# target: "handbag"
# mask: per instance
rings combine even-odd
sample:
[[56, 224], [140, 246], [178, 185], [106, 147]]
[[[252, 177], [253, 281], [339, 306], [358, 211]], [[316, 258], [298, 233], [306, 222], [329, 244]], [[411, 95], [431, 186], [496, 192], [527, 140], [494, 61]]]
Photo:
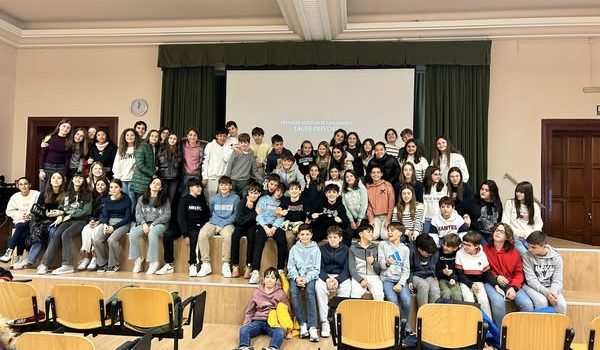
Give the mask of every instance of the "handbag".
[[43, 203], [34, 203], [30, 211], [32, 214], [41, 217], [45, 217], [46, 215], [46, 211], [47, 209], [45, 204]]

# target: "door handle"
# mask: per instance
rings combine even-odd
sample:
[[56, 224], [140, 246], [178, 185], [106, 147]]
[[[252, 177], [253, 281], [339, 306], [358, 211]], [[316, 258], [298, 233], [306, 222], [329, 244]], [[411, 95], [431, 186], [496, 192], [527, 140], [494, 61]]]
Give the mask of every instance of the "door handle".
[[592, 213], [590, 212], [588, 212], [587, 217], [588, 215], [588, 220], [589, 224], [592, 224]]

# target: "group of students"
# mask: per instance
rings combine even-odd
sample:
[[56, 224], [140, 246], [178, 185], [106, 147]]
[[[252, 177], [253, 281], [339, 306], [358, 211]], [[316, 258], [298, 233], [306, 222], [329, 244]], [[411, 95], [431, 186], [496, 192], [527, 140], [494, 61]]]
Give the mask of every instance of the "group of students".
[[[443, 297], [477, 301], [498, 320], [504, 312], [498, 297], [514, 300], [523, 311], [549, 303], [562, 313], [566, 308], [562, 295], [560, 255], [544, 241], [539, 204], [535, 202], [530, 182], [518, 183], [514, 196], [502, 206], [495, 181], [485, 180], [476, 195], [468, 183], [469, 173], [463, 156], [443, 137], [437, 137], [431, 162], [425, 160], [423, 147], [408, 128], [401, 132], [402, 146], [394, 129], [384, 131], [385, 143], [368, 138], [362, 141], [357, 133], [338, 129], [329, 143], [323, 140], [315, 150], [311, 141], [304, 141], [295, 153], [284, 148], [281, 135], [272, 135], [270, 145], [263, 142], [264, 131], [257, 126], [250, 134], [240, 133], [232, 120], [209, 142], [200, 141], [196, 130], [190, 127], [182, 141], [167, 128], [147, 132], [143, 121], [121, 132], [119, 145], [114, 145], [105, 131], [95, 128], [71, 130], [71, 123], [65, 119], [42, 141], [40, 161], [40, 192], [33, 190], [27, 177], [17, 181], [20, 192], [12, 196], [7, 209], [16, 227], [1, 262], [9, 262], [16, 250], [17, 259], [10, 267], [17, 269], [33, 267], [44, 245], [48, 245], [37, 272], [44, 275], [62, 249], [62, 265], [51, 273], [60, 274], [77, 270], [118, 271], [121, 237], [129, 235], [129, 259], [134, 260], [134, 272], [140, 272], [148, 261], [147, 274], [165, 274], [174, 272], [174, 240], [182, 236], [189, 242], [189, 276], [204, 277], [211, 273], [209, 237], [222, 236], [222, 276], [227, 277], [243, 276], [258, 284], [262, 250], [269, 237], [275, 240], [278, 252], [275, 279], [287, 267], [293, 290], [308, 290], [308, 312], [300, 334], [314, 340], [316, 336], [315, 293], [311, 289], [336, 290], [342, 296], [360, 297], [368, 289], [374, 298], [394, 300], [406, 312], [411, 291], [417, 294], [418, 305]], [[73, 267], [72, 238], [82, 234], [81, 260]], [[247, 265], [239, 267], [240, 238], [247, 237]], [[147, 236], [149, 249], [146, 257], [141, 256], [140, 239]], [[161, 235], [164, 248], [164, 265], [160, 268], [158, 254]], [[317, 255], [314, 243], [327, 238], [329, 242]], [[335, 261], [344, 255], [348, 263]], [[329, 239], [337, 236], [337, 246]], [[352, 246], [352, 238], [360, 240]]]

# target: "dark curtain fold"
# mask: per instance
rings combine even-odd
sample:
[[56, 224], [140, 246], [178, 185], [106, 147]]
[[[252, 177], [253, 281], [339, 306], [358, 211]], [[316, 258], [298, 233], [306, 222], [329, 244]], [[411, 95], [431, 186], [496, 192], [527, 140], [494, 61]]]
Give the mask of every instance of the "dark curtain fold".
[[200, 138], [206, 140], [212, 140], [217, 126], [216, 109], [215, 76], [214, 67], [196, 67], [192, 68], [163, 68], [163, 77], [161, 103], [161, 126], [171, 127], [178, 136], [183, 137], [187, 128], [194, 127], [199, 131]]
[[433, 144], [438, 135], [445, 135], [461, 152], [465, 158], [470, 172], [470, 183], [476, 188], [481, 182], [487, 178], [487, 148], [489, 89], [490, 77], [489, 66], [463, 66], [433, 65], [427, 66], [425, 90], [425, 138], [426, 146], [432, 153], [435, 149]]

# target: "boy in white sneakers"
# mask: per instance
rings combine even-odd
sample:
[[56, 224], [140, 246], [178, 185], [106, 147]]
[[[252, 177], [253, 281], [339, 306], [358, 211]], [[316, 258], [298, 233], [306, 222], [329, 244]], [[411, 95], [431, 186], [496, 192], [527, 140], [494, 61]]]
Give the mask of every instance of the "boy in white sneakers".
[[368, 290], [372, 295], [374, 300], [384, 300], [383, 284], [379, 276], [381, 268], [378, 262], [378, 249], [377, 245], [373, 243], [373, 226], [364, 223], [357, 228], [360, 240], [351, 246], [349, 250], [349, 271], [352, 277], [351, 284], [351, 298], [361, 298]]
[[209, 207], [212, 214], [209, 221], [201, 228], [198, 238], [198, 243], [202, 264], [197, 275], [199, 277], [204, 277], [211, 273], [209, 238], [217, 234], [223, 238], [222, 245], [222, 273], [224, 277], [228, 278], [232, 277], [230, 265], [229, 263], [231, 254], [231, 237], [234, 230], [234, 222], [236, 218], [237, 209], [240, 199], [237, 194], [232, 192], [232, 182], [229, 177], [223, 176], [219, 179], [218, 186], [218, 194], [210, 200]]

